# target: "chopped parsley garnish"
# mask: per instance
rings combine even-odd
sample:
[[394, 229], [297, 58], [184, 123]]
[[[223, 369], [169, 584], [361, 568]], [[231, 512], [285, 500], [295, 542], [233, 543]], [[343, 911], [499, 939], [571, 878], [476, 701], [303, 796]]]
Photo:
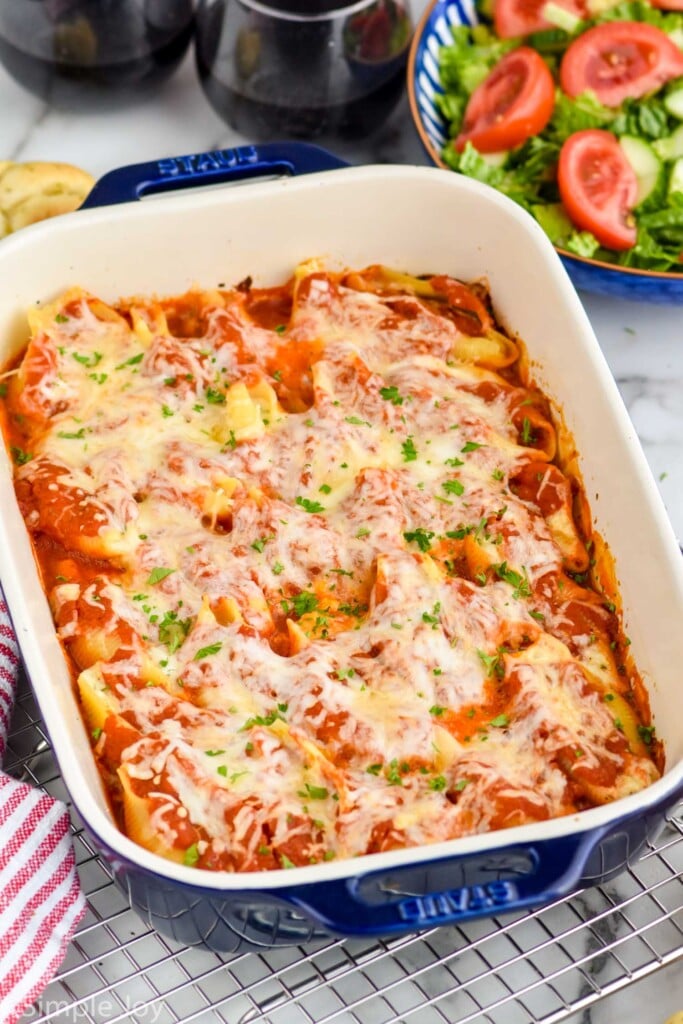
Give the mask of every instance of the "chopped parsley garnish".
[[91, 735], [94, 741], [97, 742], [99, 739], [102, 733], [102, 728], [96, 728], [92, 730]]
[[348, 416], [350, 417], [345, 417], [345, 421], [350, 424], [355, 425], [365, 425], [369, 427], [371, 426], [370, 422], [362, 419], [356, 416]]
[[655, 727], [651, 726], [639, 725], [637, 730], [640, 738], [644, 744], [648, 746], [651, 745], [655, 734]]
[[276, 575], [280, 575], [284, 570], [284, 566], [277, 560], [272, 567], [272, 572]]
[[504, 474], [503, 469], [497, 468], [493, 470], [492, 475], [493, 479], [501, 482], [504, 478]]
[[325, 507], [321, 503], [299, 496], [297, 496], [295, 500], [295, 504], [301, 507], [308, 513], [319, 513], [325, 511]]
[[465, 464], [464, 461], [456, 457], [445, 459], [445, 465], [455, 468], [461, 467]]
[[395, 785], [402, 786], [403, 784], [402, 775], [409, 771], [409, 764], [406, 762], [399, 763], [397, 759], [392, 759], [385, 771], [385, 776], [390, 785]]
[[488, 675], [494, 676], [500, 680], [504, 675], [504, 665], [502, 657], [504, 651], [500, 650], [495, 655], [488, 655], [483, 651], [477, 648], [477, 654], [485, 668]]
[[299, 796], [312, 799], [319, 800], [327, 799], [329, 792], [327, 788], [318, 786], [311, 785], [307, 781], [304, 785], [304, 790], [299, 792]]
[[97, 366], [103, 357], [101, 352], [95, 352], [90, 355], [84, 355], [77, 353], [72, 353], [73, 358], [82, 365], [88, 368], [93, 368]]
[[604, 606], [609, 613], [614, 613], [616, 610], [616, 605], [611, 601], [605, 601]]
[[162, 407], [162, 415], [166, 418], [170, 417], [174, 415], [174, 411], [168, 406], [165, 403]]
[[266, 544], [270, 541], [274, 539], [274, 535], [270, 535], [272, 536], [263, 537], [256, 540], [250, 545], [252, 549], [260, 553], [262, 553]]
[[18, 447], [12, 445], [10, 451], [14, 461], [17, 465], [24, 465], [33, 459], [33, 454], [25, 451]]
[[199, 861], [199, 856], [198, 845], [195, 843], [185, 850], [183, 861], [186, 866], [193, 866]]
[[384, 400], [389, 401], [395, 406], [399, 406], [403, 404], [404, 400], [403, 396], [401, 396], [396, 386], [388, 386], [380, 389], [379, 394]]
[[545, 617], [542, 613], [532, 609], [529, 610], [529, 615], [536, 620], [540, 622], [545, 622]]
[[352, 667], [347, 669], [337, 669], [336, 674], [338, 679], [341, 680], [348, 678], [351, 678], [355, 676], [355, 671]]
[[352, 617], [359, 618], [368, 611], [368, 607], [366, 604], [356, 601], [357, 602], [340, 604], [338, 607], [339, 612]]
[[331, 493], [332, 489], [330, 485], [328, 484], [322, 484], [319, 489], [319, 492], [327, 495]]
[[273, 372], [272, 376], [274, 380], [278, 383], [282, 381], [282, 371], [278, 369]]
[[227, 773], [228, 771], [227, 766], [223, 765], [219, 765], [216, 770], [218, 774], [222, 776], [223, 777], [227, 777]]
[[296, 867], [296, 866], [285, 854], [281, 853], [279, 855], [281, 862], [281, 866], [286, 869], [292, 869]]
[[409, 436], [401, 445], [403, 457], [405, 462], [415, 461], [418, 457], [418, 453], [414, 445], [413, 437]]
[[291, 603], [295, 613], [299, 618], [307, 613], [314, 611], [318, 606], [318, 597], [312, 592], [303, 591], [291, 598]]
[[450, 539], [461, 540], [473, 532], [475, 528], [472, 526], [468, 526], [464, 527], [459, 527], [458, 529], [446, 532], [445, 536]]
[[464, 492], [465, 488], [461, 481], [456, 479], [448, 480], [442, 483], [442, 488], [449, 494], [453, 494], [460, 497]]
[[73, 432], [59, 431], [57, 437], [63, 439], [74, 439], [81, 440], [85, 438], [85, 428], [81, 427], [77, 432]]
[[374, 776], [378, 776], [382, 769], [382, 763], [377, 763], [370, 765], [366, 768], [366, 772]]
[[[275, 332], [279, 334], [283, 334], [286, 330], [286, 325], [284, 324], [279, 324], [274, 327]], [[280, 372], [281, 371], [276, 371], [276, 373]], [[275, 374], [272, 375], [275, 376]]]
[[428, 624], [431, 624], [433, 629], [436, 629], [439, 623], [439, 613], [441, 609], [441, 605], [440, 602], [436, 602], [433, 607], [432, 613], [424, 612], [422, 615], [422, 621]]
[[527, 445], [532, 444], [535, 440], [535, 436], [532, 430], [530, 421], [528, 417], [524, 417], [522, 427], [521, 437], [523, 444]]
[[230, 430], [228, 438], [224, 446], [224, 450], [227, 448], [235, 449], [237, 442], [235, 435], [234, 430]]
[[146, 582], [148, 585], [153, 585], [158, 583], [176, 571], [171, 568], [159, 567], [155, 567], [151, 572]]
[[492, 565], [491, 567], [499, 578], [514, 588], [512, 597], [518, 599], [522, 597], [526, 598], [531, 597], [531, 589], [529, 581], [525, 571], [521, 574], [509, 568], [506, 561], [501, 563]]
[[438, 792], [442, 791], [446, 788], [447, 784], [446, 778], [442, 775], [438, 775], [429, 780], [428, 785], [431, 790]]
[[192, 619], [178, 619], [178, 611], [168, 611], [162, 620], [159, 624], [159, 640], [167, 647], [170, 654], [172, 654], [181, 647], [191, 628], [192, 624]]
[[416, 543], [421, 551], [425, 552], [429, 550], [431, 546], [431, 540], [435, 535], [433, 531], [429, 531], [419, 527], [412, 531], [403, 532], [404, 539], [408, 542], [412, 542]]
[[360, 527], [355, 535], [356, 539], [360, 539], [370, 535], [371, 531], [370, 529], [365, 527]]
[[465, 778], [458, 780], [458, 781], [453, 788], [456, 791], [461, 792], [469, 784], [471, 780]]
[[260, 726], [267, 727], [273, 725], [277, 720], [284, 721], [283, 712], [287, 710], [287, 705], [278, 705], [278, 708], [270, 711], [264, 716], [257, 716], [249, 717], [239, 731], [244, 731], [255, 726]]
[[438, 717], [444, 714], [446, 708], [442, 706], [437, 705], [433, 705], [429, 710], [430, 714]]
[[225, 393], [213, 388], [208, 387], [205, 392], [206, 401], [210, 404], [224, 404], [226, 400]]
[[201, 648], [195, 653], [193, 660], [197, 661], [209, 656], [216, 654], [222, 649], [222, 642], [217, 642]]
[[205, 755], [211, 757], [219, 756], [226, 753], [225, 749], [209, 749], [204, 751]]
[[496, 728], [506, 728], [509, 724], [509, 717], [505, 714], [501, 714], [490, 720], [489, 725]]
[[69, 321], [69, 317], [66, 316], [60, 313], [58, 313], [55, 317], [55, 322], [60, 323], [65, 323]]
[[132, 357], [125, 361], [115, 367], [116, 371], [122, 369], [128, 366], [133, 366], [139, 364], [143, 359], [144, 355], [145, 354], [141, 352]]
[[467, 441], [461, 449], [461, 453], [469, 453], [474, 451], [484, 446], [479, 443], [471, 441]]

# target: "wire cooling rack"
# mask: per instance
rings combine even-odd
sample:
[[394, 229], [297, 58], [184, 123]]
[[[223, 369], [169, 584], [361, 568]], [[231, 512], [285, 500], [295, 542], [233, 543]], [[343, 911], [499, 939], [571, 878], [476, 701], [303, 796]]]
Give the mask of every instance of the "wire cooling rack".
[[[683, 957], [683, 809], [681, 805], [641, 861], [616, 881], [556, 902], [542, 910], [488, 919], [391, 940], [319, 940], [316, 945], [226, 956], [174, 944], [152, 931], [128, 906], [73, 815], [74, 842], [82, 885], [88, 900], [88, 910], [58, 976], [22, 1019], [21, 1024], [251, 1024], [468, 1024], [556, 1024], [629, 984]], [[18, 698], [5, 768], [13, 774], [29, 780], [59, 799], [68, 799], [30, 688], [24, 683]]]

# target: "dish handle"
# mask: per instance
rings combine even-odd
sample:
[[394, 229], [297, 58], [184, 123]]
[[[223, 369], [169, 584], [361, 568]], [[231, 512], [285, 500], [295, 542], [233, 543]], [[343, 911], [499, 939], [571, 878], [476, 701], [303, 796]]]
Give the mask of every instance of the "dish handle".
[[[586, 862], [603, 836], [603, 830], [592, 830], [587, 834], [563, 837], [532, 845], [508, 846], [498, 851], [490, 851], [395, 870], [390, 873], [377, 872], [310, 886], [294, 887], [287, 891], [287, 899], [329, 931], [349, 935], [388, 935], [422, 930], [501, 913], [508, 913], [551, 903], [578, 890]], [[430, 892], [430, 878], [451, 876], [454, 881], [470, 877], [477, 880], [471, 884]]]
[[80, 209], [112, 205], [138, 200], [146, 196], [187, 188], [203, 187], [221, 183], [231, 183], [259, 177], [290, 176], [337, 169], [348, 165], [324, 148], [309, 144], [292, 142], [277, 142], [258, 145], [246, 145], [233, 148], [173, 157], [121, 167], [105, 174], [95, 185]]

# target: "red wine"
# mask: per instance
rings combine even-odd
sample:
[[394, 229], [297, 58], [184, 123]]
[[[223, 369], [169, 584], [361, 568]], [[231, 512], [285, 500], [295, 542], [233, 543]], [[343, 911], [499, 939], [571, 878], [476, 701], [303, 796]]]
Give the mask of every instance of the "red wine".
[[25, 23], [17, 21], [13, 11], [0, 8], [0, 61], [11, 76], [25, 88], [56, 106], [68, 108], [102, 108], [139, 98], [141, 93], [165, 80], [176, 69], [186, 52], [194, 32], [193, 0], [173, 0], [161, 9], [162, 0], [156, 0], [161, 15], [150, 22], [147, 7], [139, 9], [136, 0], [98, 4], [88, 0], [62, 0], [61, 7], [53, 0], [27, 5], [24, 0], [18, 0], [24, 9], [32, 8]]
[[315, 101], [315, 97], [310, 95], [292, 103], [282, 102], [278, 97], [277, 80], [269, 89], [267, 80], [263, 83], [265, 96], [269, 94], [273, 98], [259, 98], [239, 92], [225, 85], [208, 70], [199, 65], [199, 73], [204, 91], [216, 111], [236, 130], [245, 135], [263, 140], [287, 136], [299, 139], [311, 139], [326, 135], [333, 135], [349, 139], [366, 137], [381, 125], [391, 112], [403, 93], [405, 84], [405, 68], [401, 67], [377, 88], [367, 93], [341, 102]]
[[237, 131], [254, 139], [338, 137], [352, 139], [370, 135], [387, 117], [403, 94], [410, 25], [404, 6], [396, 0], [369, 0], [367, 14], [346, 16], [344, 8], [334, 9], [329, 20], [330, 0], [323, 9], [315, 0], [286, 0], [289, 14], [294, 3], [316, 8], [312, 17], [287, 18], [279, 16], [283, 0], [257, 3], [249, 0], [205, 0], [198, 11], [196, 52], [198, 73], [204, 92], [216, 111]]

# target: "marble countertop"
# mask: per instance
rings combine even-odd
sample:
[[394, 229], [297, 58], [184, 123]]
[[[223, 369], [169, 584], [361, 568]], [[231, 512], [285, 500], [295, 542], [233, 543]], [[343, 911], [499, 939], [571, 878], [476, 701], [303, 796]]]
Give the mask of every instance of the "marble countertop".
[[[104, 116], [68, 113], [50, 108], [15, 84], [0, 67], [0, 157], [16, 160], [47, 159], [77, 163], [97, 176], [117, 166], [161, 157], [228, 147], [245, 141], [217, 117], [200, 91], [192, 58], [188, 57], [174, 77], [151, 99]], [[581, 297], [632, 418], [678, 537], [683, 539], [683, 308], [657, 307], [587, 295]], [[600, 1024], [619, 1019], [620, 1024], [662, 1024], [669, 1015], [683, 1007], [683, 962], [679, 962], [571, 1017], [573, 1024]], [[427, 162], [411, 122], [407, 104], [404, 100], [378, 135], [367, 143], [332, 148], [351, 162], [398, 162], [423, 164]], [[619, 893], [619, 882], [612, 883]]]

